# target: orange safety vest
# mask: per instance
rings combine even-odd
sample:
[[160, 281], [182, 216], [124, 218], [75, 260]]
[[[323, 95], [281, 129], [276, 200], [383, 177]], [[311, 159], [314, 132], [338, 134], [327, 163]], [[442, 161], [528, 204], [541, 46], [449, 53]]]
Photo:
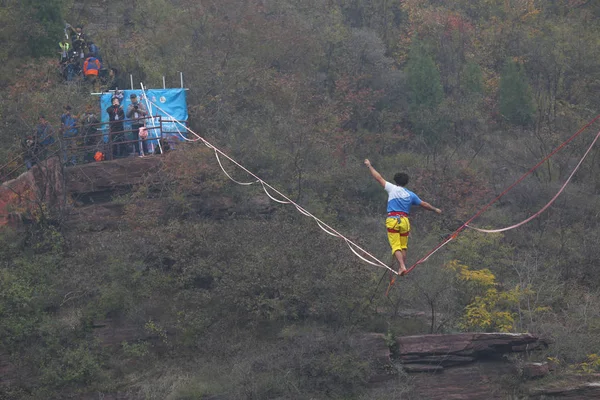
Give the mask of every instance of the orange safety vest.
[[85, 75], [93, 75], [97, 76], [101, 67], [99, 60], [93, 57], [90, 57], [85, 60], [83, 68], [84, 74]]

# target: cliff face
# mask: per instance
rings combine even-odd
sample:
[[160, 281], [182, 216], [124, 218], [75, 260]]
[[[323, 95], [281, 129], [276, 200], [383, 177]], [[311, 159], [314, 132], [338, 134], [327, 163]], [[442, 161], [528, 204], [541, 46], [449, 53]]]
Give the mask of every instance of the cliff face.
[[0, 226], [11, 224], [15, 225], [19, 223], [24, 215], [34, 213], [43, 207], [61, 208], [64, 203], [64, 183], [62, 169], [57, 158], [52, 158], [35, 166], [30, 170], [11, 180], [0, 184]]
[[518, 385], [513, 384], [520, 379], [521, 373], [516, 363], [509, 360], [509, 355], [533, 351], [547, 346], [547, 342], [529, 334], [483, 333], [466, 333], [449, 335], [430, 335], [399, 337], [396, 342], [399, 350], [398, 357], [404, 371], [410, 375], [414, 390], [421, 398], [442, 399], [505, 399], [518, 393]]
[[[51, 159], [41, 165], [34, 167], [13, 180], [3, 183], [0, 187], [0, 226], [11, 224], [16, 225], [32, 216], [39, 207], [60, 209], [66, 223], [76, 223], [80, 221], [97, 223], [106, 227], [123, 215], [123, 205], [113, 202], [113, 197], [129, 192], [131, 188], [142, 184], [157, 187], [168, 183], [169, 178], [164, 175], [162, 167], [164, 160], [163, 155], [140, 158], [127, 158], [62, 168], [57, 159]], [[265, 196], [258, 196], [240, 204], [225, 196], [192, 196], [191, 203], [195, 213], [218, 219], [225, 218], [231, 215], [239, 215], [251, 210], [253, 214], [267, 214], [273, 211], [273, 206]], [[160, 211], [162, 207], [160, 201], [145, 200], [145, 207]]]
[[[508, 399], [512, 398], [525, 399], [598, 399], [600, 395], [600, 381], [598, 376], [553, 376], [548, 363], [531, 363], [525, 361], [526, 355], [548, 346], [548, 341], [529, 334], [491, 333], [465, 333], [445, 335], [422, 335], [398, 337], [395, 342], [395, 350], [393, 354], [381, 346], [384, 340], [383, 335], [371, 335], [371, 347], [371, 362], [376, 362], [378, 372], [372, 379], [373, 385], [385, 385], [390, 391], [401, 383], [408, 384], [410, 394], [409, 398], [419, 399], [470, 400]], [[398, 373], [393, 373], [392, 364]], [[546, 376], [547, 380], [538, 380]]]
[[[351, 341], [364, 360], [370, 363], [373, 373], [370, 382], [373, 393], [383, 390], [390, 399], [389, 393], [403, 393], [398, 398], [427, 399], [477, 400], [517, 398], [522, 399], [600, 399], [600, 377], [592, 376], [555, 377], [547, 363], [528, 363], [525, 356], [547, 346], [548, 342], [530, 334], [484, 333], [465, 333], [445, 335], [425, 335], [397, 337], [391, 350], [382, 334], [359, 335]], [[132, 187], [142, 184], [158, 187], [167, 181], [162, 168], [164, 157], [127, 158], [126, 159], [90, 164], [62, 169], [56, 159], [47, 162], [0, 186], [0, 213], [4, 224], [11, 222], [17, 223], [43, 205], [58, 206], [64, 210], [67, 223], [96, 222], [103, 228], [109, 226], [112, 221], [118, 222], [124, 211], [122, 206], [112, 201], [113, 195], [125, 193]], [[251, 210], [252, 214], [273, 212], [273, 206], [265, 196], [259, 196], [241, 205], [223, 196], [195, 196], [193, 212], [216, 218], [224, 218]], [[94, 326], [97, 339], [107, 347], [117, 346], [125, 339], [132, 341], [142, 338], [130, 327], [115, 326], [110, 320]], [[8, 383], [15, 379], [13, 367], [7, 358], [0, 355], [0, 382]], [[160, 199], [148, 200], [148, 207], [161, 208]], [[120, 393], [107, 394], [105, 398], [128, 398]]]

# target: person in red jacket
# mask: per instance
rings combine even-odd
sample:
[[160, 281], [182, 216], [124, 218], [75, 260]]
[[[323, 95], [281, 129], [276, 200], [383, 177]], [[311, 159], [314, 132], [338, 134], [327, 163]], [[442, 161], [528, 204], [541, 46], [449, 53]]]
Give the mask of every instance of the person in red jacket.
[[84, 76], [87, 81], [93, 84], [92, 85], [96, 86], [97, 80], [101, 67], [101, 62], [90, 53], [84, 62], [83, 69]]

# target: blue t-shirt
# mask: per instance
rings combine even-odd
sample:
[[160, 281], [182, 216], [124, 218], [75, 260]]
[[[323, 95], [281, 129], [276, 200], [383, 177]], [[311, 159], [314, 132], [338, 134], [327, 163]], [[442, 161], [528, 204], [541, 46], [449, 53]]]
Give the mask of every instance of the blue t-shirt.
[[422, 201], [416, 194], [411, 191], [400, 186], [395, 185], [389, 182], [386, 182], [385, 189], [388, 194], [387, 212], [402, 212], [409, 214], [412, 205], [420, 205]]

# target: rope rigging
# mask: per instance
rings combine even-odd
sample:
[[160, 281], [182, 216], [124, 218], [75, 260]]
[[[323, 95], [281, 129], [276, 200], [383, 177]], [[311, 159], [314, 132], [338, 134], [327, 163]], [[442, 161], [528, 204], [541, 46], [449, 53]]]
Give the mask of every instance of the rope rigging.
[[[155, 103], [149, 102], [197, 138], [189, 139], [177, 129], [178, 133], [183, 140], [191, 142], [201, 141], [209, 148], [213, 150], [216, 158], [221, 169], [229, 179], [238, 184], [248, 186], [259, 182], [267, 196], [274, 201], [283, 204], [293, 204], [301, 214], [314, 219], [319, 227], [326, 233], [332, 236], [343, 239], [353, 253], [363, 261], [373, 266], [385, 268], [395, 275], [399, 275], [396, 271], [378, 259], [322, 221], [238, 163], [185, 125], [178, 121]], [[599, 119], [600, 114], [586, 124], [540, 161], [522, 176], [481, 209], [458, 228], [406, 270], [406, 274], [410, 273], [416, 266], [426, 261], [434, 254], [447, 244], [456, 238], [466, 228], [485, 233], [491, 233], [502, 232], [519, 227], [534, 219], [550, 207], [567, 186], [600, 137], [599, 131], [589, 147], [557, 194], [541, 209], [525, 220], [511, 226], [499, 229], [482, 229], [470, 225], [471, 222], [481, 215], [527, 177]], [[220, 156], [223, 156], [254, 178], [253, 182], [240, 182], [234, 179], [223, 167]], [[269, 190], [278, 194], [283, 200], [278, 199], [272, 196]], [[386, 295], [393, 284], [396, 279], [392, 279]]]
[[[147, 107], [153, 117], [151, 111], [153, 106], [174, 122], [177, 133], [185, 142], [200, 142], [213, 151], [218, 164], [225, 175], [233, 182], [239, 185], [248, 186], [258, 183], [268, 197], [276, 203], [293, 205], [299, 213], [314, 220], [319, 228], [329, 235], [343, 240], [355, 256], [368, 264], [379, 268], [383, 268], [397, 276], [398, 272], [361, 247], [292, 200], [284, 194], [260, 178], [242, 165], [178, 120], [146, 96], [145, 89], [142, 83], [142, 90]], [[434, 254], [454, 239], [467, 228], [484, 233], [497, 233], [515, 229], [533, 220], [549, 208], [563, 192], [600, 138], [600, 130], [596, 135], [584, 154], [557, 193], [538, 211], [524, 220], [508, 227], [496, 229], [484, 229], [473, 226], [470, 224], [527, 177], [593, 124], [600, 119], [600, 114], [586, 124], [535, 165], [465, 222], [406, 270], [406, 274], [410, 273], [416, 266], [425, 262]], [[243, 182], [234, 179], [223, 165], [222, 158], [225, 158], [252, 177], [253, 181]], [[180, 126], [195, 137], [191, 139], [182, 133], [177, 126]], [[395, 280], [395, 276], [390, 283], [390, 288]], [[1, 168], [4, 169], [11, 162]]]
[[[406, 274], [410, 273], [416, 266], [426, 261], [430, 256], [459, 235], [465, 228], [478, 229], [468, 225], [487, 210], [501, 198], [548, 160], [577, 137], [595, 122], [600, 119], [600, 115], [598, 115], [587, 123], [574, 134], [555, 149], [517, 180], [490, 202], [482, 208], [474, 215], [424, 256], [407, 269]], [[567, 181], [560, 190], [558, 194], [545, 206], [535, 214], [526, 220], [512, 226], [498, 230], [479, 230], [487, 233], [504, 231], [518, 227], [528, 222], [539, 215], [550, 206], [567, 185], [574, 174], [593, 147], [600, 136], [600, 131], [584, 155]]]
[[[363, 261], [369, 264], [380, 268], [384, 268], [396, 275], [398, 274], [396, 271], [342, 234], [321, 220], [266, 182], [240, 164], [232, 158], [175, 118], [155, 103], [147, 99], [148, 102], [187, 131], [194, 135], [195, 139], [188, 138], [177, 129], [179, 136], [184, 140], [190, 142], [202, 142], [205, 146], [214, 151], [217, 160], [220, 167], [226, 176], [235, 183], [241, 185], [248, 186], [256, 183], [260, 183], [264, 191], [269, 198], [274, 201], [281, 204], [291, 204], [303, 215], [312, 218], [324, 232], [334, 237], [342, 239], [356, 256]], [[255, 180], [251, 182], [240, 182], [234, 179], [225, 169], [222, 164], [221, 157], [225, 158], [254, 178]], [[271, 192], [276, 193], [280, 199], [274, 197]]]
[[487, 233], [497, 233], [507, 231], [521, 226], [529, 222], [538, 216], [542, 213], [554, 203], [554, 202], [564, 190], [589, 153], [592, 149], [597, 141], [600, 137], [600, 130], [596, 136], [592, 143], [587, 150], [568, 178], [553, 198], [542, 208], [537, 212], [523, 221], [520, 222], [511, 226], [499, 229], [484, 229], [478, 228], [465, 224], [465, 226], [469, 228], [480, 232]]

